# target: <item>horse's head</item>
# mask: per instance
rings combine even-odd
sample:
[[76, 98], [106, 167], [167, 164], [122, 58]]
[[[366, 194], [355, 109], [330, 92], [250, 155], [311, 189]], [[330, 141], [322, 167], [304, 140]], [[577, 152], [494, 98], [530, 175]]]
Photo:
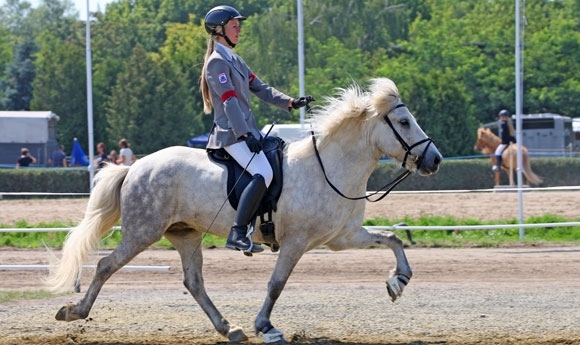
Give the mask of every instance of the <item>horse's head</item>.
[[397, 87], [391, 80], [384, 78], [373, 79], [368, 95], [370, 104], [375, 112], [372, 116], [375, 123], [371, 130], [371, 136], [382, 153], [393, 159], [401, 162], [402, 166], [412, 171], [416, 171], [423, 176], [436, 173], [443, 158], [431, 139], [423, 131], [410, 111], [400, 100]]
[[484, 147], [484, 142], [482, 137], [483, 137], [485, 129], [481, 127], [477, 129], [477, 138], [476, 142], [474, 146], [474, 150], [478, 151], [482, 151]]
[[500, 139], [488, 128], [484, 128], [480, 127], [477, 131], [478, 137], [476, 142], [474, 146], [474, 150], [480, 151], [484, 154], [491, 154], [499, 144], [499, 142], [496, 142]]

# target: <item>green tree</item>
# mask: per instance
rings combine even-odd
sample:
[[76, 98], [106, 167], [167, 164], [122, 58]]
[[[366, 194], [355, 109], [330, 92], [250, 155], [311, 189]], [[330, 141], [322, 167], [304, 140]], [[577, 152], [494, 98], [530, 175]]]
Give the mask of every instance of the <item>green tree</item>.
[[168, 62], [160, 59], [159, 55], [148, 53], [139, 45], [134, 48], [133, 56], [126, 62], [125, 71], [120, 74], [107, 105], [107, 117], [109, 125], [108, 131], [111, 138], [127, 138], [135, 151], [140, 154], [147, 154], [168, 146], [179, 145], [185, 145], [186, 141], [195, 133], [196, 127], [192, 124], [194, 117], [191, 107], [190, 95], [186, 86], [187, 82], [182, 74]]
[[[59, 116], [57, 137], [59, 142], [71, 147], [75, 136], [84, 148], [88, 148], [87, 118], [85, 52], [82, 42], [63, 41], [56, 37], [45, 36], [43, 45], [37, 56], [37, 76], [34, 81], [34, 98], [31, 105], [32, 110], [51, 110]], [[96, 131], [96, 140], [102, 139], [98, 131]]]
[[213, 124], [213, 116], [206, 116], [203, 112], [203, 105], [199, 82], [204, 56], [206, 51], [207, 41], [209, 36], [206, 32], [203, 26], [191, 23], [172, 23], [167, 28], [167, 39], [160, 51], [162, 58], [172, 64], [184, 77], [187, 83], [186, 88], [190, 94], [189, 98], [191, 102], [190, 106], [193, 112], [194, 116], [191, 120], [190, 126], [196, 135], [208, 132]]
[[10, 110], [30, 110], [30, 103], [32, 99], [32, 83], [35, 77], [34, 62], [34, 56], [33, 55], [38, 48], [33, 41], [27, 40], [17, 46], [13, 62], [7, 66], [6, 79], [0, 81], [0, 93], [3, 97], [0, 101], [0, 105], [3, 109]]
[[[6, 27], [0, 25], [0, 80], [5, 79], [6, 68], [13, 59], [13, 53], [12, 49], [13, 45], [13, 37], [9, 31]], [[4, 98], [0, 92], [0, 99]]]
[[571, 11], [574, 7], [578, 8], [580, 3], [572, 1], [552, 2], [545, 2], [536, 1], [529, 3], [526, 13], [528, 25], [524, 28], [525, 45], [522, 53], [524, 57], [523, 70], [525, 94], [524, 101], [524, 113], [555, 113], [575, 117], [580, 116], [580, 53], [580, 18], [577, 12]]

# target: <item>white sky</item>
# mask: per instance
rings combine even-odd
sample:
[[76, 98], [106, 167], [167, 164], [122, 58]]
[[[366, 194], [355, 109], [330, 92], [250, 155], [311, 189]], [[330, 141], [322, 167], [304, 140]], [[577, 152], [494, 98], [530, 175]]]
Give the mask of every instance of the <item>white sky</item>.
[[[75, 9], [79, 12], [79, 16], [81, 20], [86, 20], [87, 4], [87, 0], [70, 0], [73, 2]], [[106, 5], [115, 0], [88, 0], [89, 5], [92, 12], [96, 11], [99, 7], [101, 11], [105, 11]], [[27, 0], [33, 5], [31, 6], [35, 7], [42, 1], [38, 0]], [[5, 0], [0, 0], [0, 6], [5, 4]]]

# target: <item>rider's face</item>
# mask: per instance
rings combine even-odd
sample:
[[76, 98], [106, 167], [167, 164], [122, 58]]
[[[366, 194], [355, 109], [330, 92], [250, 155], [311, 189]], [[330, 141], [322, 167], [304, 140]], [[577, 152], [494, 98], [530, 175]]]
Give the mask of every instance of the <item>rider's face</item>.
[[239, 40], [239, 35], [241, 31], [241, 22], [237, 19], [232, 19], [228, 21], [228, 22], [225, 26], [225, 34], [233, 44], [237, 44]]

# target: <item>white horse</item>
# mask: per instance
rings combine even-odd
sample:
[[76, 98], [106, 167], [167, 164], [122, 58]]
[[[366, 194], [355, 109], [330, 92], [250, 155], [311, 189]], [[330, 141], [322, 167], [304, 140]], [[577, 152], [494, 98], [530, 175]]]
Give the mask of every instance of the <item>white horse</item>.
[[[356, 85], [341, 90], [336, 98], [326, 98], [326, 106], [314, 110], [312, 119], [315, 141], [310, 137], [288, 144], [283, 162], [284, 185], [273, 220], [276, 225], [275, 237], [280, 246], [280, 251], [268, 284], [268, 293], [254, 323], [256, 335], [263, 334], [265, 343], [285, 343], [283, 333], [271, 324], [270, 319], [274, 306], [295, 266], [304, 253], [323, 245], [335, 251], [381, 244], [389, 247], [394, 253], [396, 264], [387, 281], [387, 287], [392, 301], [400, 297], [412, 274], [401, 240], [392, 232], [372, 232], [363, 227], [365, 200], [357, 197], [365, 196], [367, 181], [381, 156], [385, 155], [400, 163], [410, 171], [425, 175], [436, 173], [443, 157], [420, 127], [407, 107], [401, 102], [396, 85], [389, 79], [372, 79], [367, 91]], [[122, 241], [109, 256], [100, 259], [90, 286], [80, 302], [62, 307], [55, 316], [57, 320], [71, 321], [87, 317], [104, 283], [118, 270], [128, 263], [138, 254], [165, 236], [176, 248], [181, 258], [184, 274], [184, 285], [203, 309], [219, 333], [234, 342], [248, 340], [243, 330], [229, 323], [217, 309], [206, 293], [203, 281], [201, 240], [205, 232], [227, 237], [235, 212], [225, 201], [227, 174], [223, 166], [210, 162], [204, 150], [184, 147], [170, 147], [144, 157], [130, 167], [110, 165], [99, 172], [83, 221], [70, 232], [65, 243], [59, 265], [52, 270], [48, 281], [54, 290], [70, 289], [79, 275], [84, 261], [102, 237], [122, 218]], [[262, 234], [256, 230], [253, 241], [263, 243]]]

